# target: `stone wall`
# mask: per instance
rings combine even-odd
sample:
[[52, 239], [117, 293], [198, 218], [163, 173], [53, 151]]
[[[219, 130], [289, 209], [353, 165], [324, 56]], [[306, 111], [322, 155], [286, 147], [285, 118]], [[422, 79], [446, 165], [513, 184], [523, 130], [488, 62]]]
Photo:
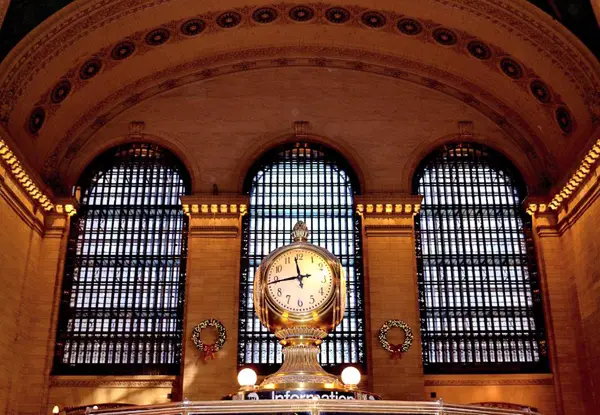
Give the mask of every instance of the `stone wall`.
[[[24, 369], [23, 350], [18, 345], [28, 345], [30, 316], [28, 310], [27, 296], [30, 290], [36, 290], [35, 285], [30, 285], [30, 278], [36, 274], [42, 240], [42, 223], [43, 218], [39, 212], [35, 213], [33, 206], [18, 186], [13, 182], [0, 162], [0, 303], [2, 309], [0, 323], [0, 392], [0, 413], [12, 413], [10, 409], [17, 398], [20, 385], [20, 375]], [[47, 342], [45, 338], [41, 346], [45, 349]], [[43, 354], [45, 360], [47, 354], [44, 349]]]

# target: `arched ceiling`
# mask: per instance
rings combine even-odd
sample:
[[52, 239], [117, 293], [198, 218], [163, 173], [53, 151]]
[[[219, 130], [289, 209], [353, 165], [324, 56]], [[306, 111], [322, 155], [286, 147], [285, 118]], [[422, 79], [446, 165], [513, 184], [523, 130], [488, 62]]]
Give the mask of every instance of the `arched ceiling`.
[[[245, 164], [253, 142], [260, 147], [289, 133], [294, 119], [308, 119], [314, 134], [349, 146], [365, 175], [386, 168], [359, 148], [357, 134], [385, 151], [384, 142], [392, 146], [398, 166], [408, 169], [409, 156], [458, 133], [458, 121], [472, 121], [475, 136], [507, 154], [527, 176], [530, 186], [539, 193], [565, 175], [597, 132], [600, 115], [600, 68], [597, 60], [575, 37], [536, 8], [521, 0], [420, 0], [340, 1], [333, 4], [264, 3], [255, 1], [133, 0], [90, 0], [73, 2], [35, 29], [0, 65], [0, 117], [27, 161], [59, 191], [73, 184], [83, 165], [109, 143], [127, 137], [130, 121], [145, 121], [147, 137], [157, 137], [189, 158], [197, 190], [208, 189], [211, 177], [224, 175], [235, 166], [209, 166], [195, 154], [245, 138], [230, 147], [239, 166]], [[406, 177], [385, 184], [382, 173], [369, 188], [376, 191], [407, 190]], [[238, 190], [233, 176], [224, 180], [228, 191]], [[376, 110], [372, 118], [360, 117]]]

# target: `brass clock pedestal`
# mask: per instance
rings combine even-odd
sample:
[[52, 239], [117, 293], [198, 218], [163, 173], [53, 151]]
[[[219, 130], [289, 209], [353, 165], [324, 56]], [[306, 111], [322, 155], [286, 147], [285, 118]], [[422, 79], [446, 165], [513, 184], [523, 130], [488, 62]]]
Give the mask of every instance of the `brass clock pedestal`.
[[317, 358], [320, 351], [319, 345], [327, 335], [325, 331], [308, 327], [296, 327], [292, 330], [281, 330], [275, 333], [276, 337], [280, 339], [280, 343], [284, 346], [283, 352], [284, 360], [283, 364], [277, 372], [265, 378], [258, 388], [260, 390], [290, 390], [294, 389], [327, 390], [347, 390], [337, 377], [326, 372], [320, 365]]
[[265, 257], [256, 272], [254, 283], [254, 307], [260, 320], [278, 339], [283, 348], [283, 365], [277, 372], [265, 378], [259, 386], [240, 392], [242, 399], [347, 399], [379, 399], [376, 395], [359, 391], [343, 385], [337, 377], [326, 372], [318, 363], [321, 342], [342, 320], [346, 303], [346, 281], [343, 268], [338, 258], [325, 249], [308, 242], [309, 232], [306, 224], [300, 221], [293, 227], [291, 243], [275, 250]]

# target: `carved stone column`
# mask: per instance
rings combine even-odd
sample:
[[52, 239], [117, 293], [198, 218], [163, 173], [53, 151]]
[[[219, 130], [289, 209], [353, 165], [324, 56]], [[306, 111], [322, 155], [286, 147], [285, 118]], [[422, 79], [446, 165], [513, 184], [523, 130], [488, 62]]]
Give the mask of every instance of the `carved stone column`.
[[[371, 384], [374, 392], [382, 395], [384, 399], [422, 400], [424, 396], [424, 382], [420, 342], [420, 322], [416, 271], [414, 225], [414, 215], [419, 212], [422, 196], [401, 195], [367, 195], [356, 198], [357, 210], [362, 217], [364, 237], [365, 267], [365, 290], [367, 294], [367, 312], [370, 317], [368, 340], [370, 359]], [[386, 320], [401, 319], [410, 326], [414, 335], [414, 340], [410, 349], [399, 358], [394, 357], [382, 348], [378, 340], [379, 330]], [[398, 337], [394, 343], [402, 342], [401, 330], [393, 334]]]
[[[183, 208], [190, 220], [189, 226], [185, 314], [184, 325], [182, 383], [182, 399], [197, 400], [218, 400], [223, 396], [237, 390], [237, 341], [240, 262], [241, 244], [241, 217], [246, 213], [247, 197], [238, 195], [194, 195], [182, 197]], [[192, 340], [192, 333], [195, 326], [205, 319], [217, 319], [225, 326], [227, 333], [227, 340], [222, 350], [216, 353], [213, 359], [204, 360], [204, 356], [195, 346]], [[203, 333], [202, 340], [209, 341], [213, 339], [208, 333]]]
[[[537, 204], [530, 205], [530, 213], [533, 213], [533, 228], [540, 273], [541, 287], [543, 292], [545, 315], [549, 344], [549, 353], [555, 388], [556, 408], [558, 414], [585, 414], [586, 393], [588, 376], [585, 364], [581, 361], [585, 355], [585, 346], [582, 341], [581, 326], [581, 319], [579, 314], [577, 293], [570, 270], [570, 254], [558, 229], [556, 215], [544, 205], [540, 211]], [[531, 206], [536, 207], [532, 211]]]

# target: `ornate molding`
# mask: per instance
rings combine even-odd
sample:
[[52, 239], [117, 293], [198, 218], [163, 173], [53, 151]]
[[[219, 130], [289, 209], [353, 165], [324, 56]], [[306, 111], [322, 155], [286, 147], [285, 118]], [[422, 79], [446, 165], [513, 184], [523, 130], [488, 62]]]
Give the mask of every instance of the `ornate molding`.
[[32, 178], [27, 173], [24, 167], [18, 159], [15, 153], [10, 150], [8, 144], [0, 138], [0, 159], [5, 166], [6, 170], [10, 172], [14, 180], [29, 197], [41, 205], [44, 210], [51, 211], [55, 207], [49, 196], [44, 193], [36, 184]]
[[[14, 92], [15, 99], [22, 93], [27, 82], [53, 59], [80, 39], [105, 26], [137, 12], [171, 2], [173, 0], [156, 0], [152, 1], [136, 0], [123, 1], [117, 0], [95, 0], [67, 7], [61, 14], [62, 19], [51, 19], [43, 24], [36, 34], [28, 36], [21, 47], [9, 55], [13, 62], [5, 77], [0, 89]], [[572, 34], [552, 22], [532, 5], [522, 2], [517, 5], [511, 0], [498, 0], [491, 2], [480, 0], [432, 0], [445, 6], [465, 11], [478, 18], [483, 18], [513, 33], [545, 54], [547, 58], [563, 69], [564, 73], [584, 96], [586, 91], [594, 91], [599, 84], [598, 77], [588, 76], [598, 71], [583, 58], [580, 51], [567, 40]], [[281, 12], [295, 4], [270, 5]], [[246, 15], [256, 7], [251, 6], [239, 9]], [[353, 11], [368, 10], [361, 6], [346, 6]], [[205, 13], [213, 23], [218, 12]], [[317, 4], [311, 6], [324, 10], [331, 5]], [[396, 16], [396, 12], [384, 11], [385, 16]]]
[[446, 380], [438, 379], [425, 379], [425, 386], [505, 386], [528, 385], [553, 385], [554, 383], [553, 378], [537, 378], [533, 379], [450, 379]]
[[184, 212], [190, 217], [190, 223], [189, 232], [190, 238], [235, 238], [239, 236], [241, 224], [241, 217], [247, 213], [248, 197], [244, 195], [232, 194], [217, 195], [197, 194], [198, 195], [185, 196], [181, 198]]
[[357, 214], [362, 218], [362, 223], [366, 237], [413, 237], [414, 233], [414, 221], [413, 217], [420, 211], [423, 196], [417, 195], [400, 194], [394, 195], [367, 194], [355, 197], [355, 202]]
[[545, 213], [550, 210], [556, 212], [568, 202], [582, 187], [588, 180], [590, 175], [598, 167], [600, 158], [600, 138], [586, 154], [575, 173], [572, 174], [566, 184], [551, 198], [550, 202], [539, 200], [533, 200], [528, 203], [526, 211], [532, 216]]
[[183, 208], [184, 213], [189, 216], [194, 215], [233, 215], [237, 215], [244, 216], [247, 212], [247, 204], [194, 204], [189, 205], [184, 203]]
[[[564, 135], [569, 135], [574, 131], [576, 123], [567, 107], [558, 94], [540, 80], [540, 76], [533, 70], [510, 58], [509, 54], [497, 46], [486, 44], [475, 36], [455, 28], [447, 28], [438, 23], [424, 20], [419, 21], [392, 11], [383, 10], [377, 12], [381, 19], [381, 25], [368, 25], [361, 17], [367, 9], [360, 6], [347, 5], [348, 21], [343, 23], [357, 28], [382, 30], [397, 35], [405, 35], [426, 43], [442, 45], [461, 55], [470, 54], [489, 69], [503, 73], [513, 79], [515, 85], [526, 90], [532, 89], [534, 82], [544, 98], [537, 97], [540, 105], [554, 119]], [[62, 101], [70, 94], [83, 87], [94, 76], [82, 77], [81, 72], [84, 66], [94, 60], [106, 71], [124, 61], [133, 54], [142, 55], [167, 42], [174, 43], [185, 41], [199, 35], [213, 34], [228, 30], [231, 26], [219, 24], [219, 17], [225, 14], [225, 10], [208, 12], [202, 15], [163, 23], [159, 28], [139, 31], [128, 35], [115, 45], [95, 52], [91, 60], [78, 62], [77, 66], [68, 70], [52, 88], [44, 93], [32, 109], [26, 127], [33, 137], [37, 137], [43, 125], [56, 111]], [[290, 11], [296, 3], [263, 6], [275, 12], [275, 17], [267, 22], [257, 22], [250, 6], [234, 9], [237, 16], [234, 26], [265, 27], [265, 23], [281, 24], [297, 24]], [[303, 23], [337, 25], [326, 13], [332, 4], [310, 4], [310, 8], [316, 16]], [[3, 96], [0, 92], [0, 100], [5, 101], [0, 119], [8, 120], [22, 90], [13, 88]], [[507, 74], [502, 64], [507, 59], [518, 69], [519, 76], [515, 79], [514, 74]], [[440, 29], [453, 36], [453, 41], [449, 43], [436, 38], [436, 33]], [[400, 23], [408, 20], [420, 30], [413, 33], [401, 29]], [[184, 30], [187, 24], [193, 21], [200, 29], [191, 35]], [[238, 69], [247, 70], [252, 68], [254, 62], [243, 62], [235, 65]], [[149, 41], [149, 36], [161, 33], [159, 41]], [[122, 46], [125, 54], [115, 57], [115, 50]], [[102, 127], [107, 121], [103, 116], [97, 120]], [[506, 119], [499, 115], [498, 123], [506, 124]], [[362, 62], [354, 63], [358, 71], [362, 69]], [[590, 111], [598, 105], [587, 106]]]
[[50, 386], [53, 387], [78, 387], [101, 388], [172, 388], [176, 386], [176, 380], [114, 380], [92, 379], [59, 379], [51, 377]]
[[248, 197], [244, 195], [231, 194], [219, 195], [200, 195], [183, 196], [181, 199], [184, 213], [189, 216], [200, 217], [241, 217], [247, 213]]
[[[518, 112], [486, 90], [452, 73], [400, 57], [379, 54], [375, 52], [334, 47], [316, 47], [303, 45], [290, 47], [271, 47], [220, 54], [180, 64], [140, 79], [114, 92], [98, 103], [74, 123], [61, 138], [47, 159], [44, 169], [44, 180], [56, 188], [60, 189], [59, 168], [63, 161], [70, 162], [93, 134], [118, 115], [142, 101], [173, 88], [197, 81], [242, 71], [278, 67], [298, 67], [313, 66], [358, 70], [403, 80], [431, 88], [462, 101], [495, 122], [530, 159], [537, 169], [545, 170], [556, 179], [556, 163], [546, 148], [542, 139], [521, 116]], [[523, 140], [523, 136], [528, 137], [533, 143]], [[309, 54], [317, 57], [297, 57]], [[282, 55], [291, 57], [282, 60]], [[240, 61], [247, 64], [241, 66]]]
[[423, 196], [417, 195], [401, 195], [395, 196], [379, 195], [366, 195], [364, 196], [357, 196], [355, 201], [357, 213], [363, 217], [401, 217], [399, 216], [410, 217], [414, 216], [419, 213]]

